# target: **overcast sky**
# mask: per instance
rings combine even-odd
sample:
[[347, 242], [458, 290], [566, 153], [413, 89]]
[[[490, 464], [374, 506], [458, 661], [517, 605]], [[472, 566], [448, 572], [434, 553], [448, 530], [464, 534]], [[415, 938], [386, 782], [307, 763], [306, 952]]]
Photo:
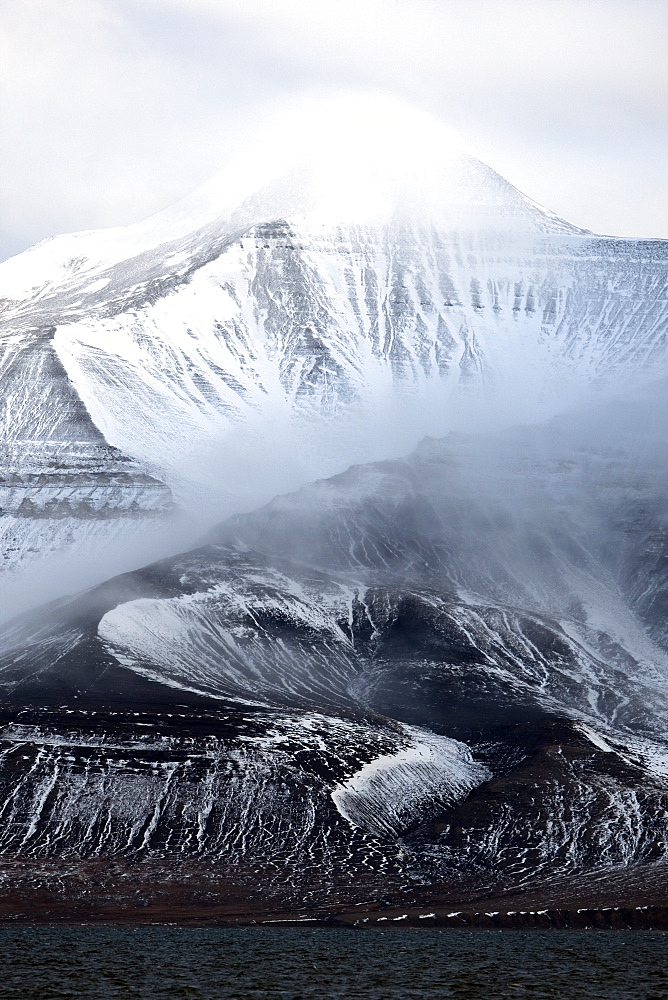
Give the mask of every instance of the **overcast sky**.
[[305, 93], [356, 87], [386, 91], [437, 114], [463, 136], [467, 146], [532, 198], [573, 222], [598, 232], [634, 236], [668, 236], [667, 61], [668, 3], [663, 0], [0, 0], [2, 77], [0, 173], [2, 257], [14, 254], [50, 234], [134, 222], [177, 200], [218, 170], [247, 132], [259, 130], [270, 109]]

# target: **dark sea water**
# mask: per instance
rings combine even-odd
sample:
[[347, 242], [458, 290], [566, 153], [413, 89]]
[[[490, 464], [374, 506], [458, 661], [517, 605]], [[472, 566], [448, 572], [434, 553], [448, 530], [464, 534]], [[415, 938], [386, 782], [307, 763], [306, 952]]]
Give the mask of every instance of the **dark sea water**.
[[544, 932], [431, 930], [373, 931], [266, 929], [202, 929], [157, 927], [0, 928], [0, 1000], [47, 1000], [103, 998], [107, 1000], [254, 1000], [267, 997], [283, 1000], [427, 1000], [445, 998], [561, 998], [565, 1000], [666, 1000], [668, 996], [668, 933], [623, 932]]

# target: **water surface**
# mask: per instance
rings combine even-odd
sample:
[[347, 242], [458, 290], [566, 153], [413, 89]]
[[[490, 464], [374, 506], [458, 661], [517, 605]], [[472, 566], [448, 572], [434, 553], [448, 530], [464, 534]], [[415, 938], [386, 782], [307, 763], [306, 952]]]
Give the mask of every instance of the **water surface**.
[[153, 926], [140, 927], [0, 927], [0, 1000], [246, 1000], [446, 1000], [450, 998], [559, 998], [569, 1000], [668, 1000], [668, 933], [425, 930], [224, 929]]

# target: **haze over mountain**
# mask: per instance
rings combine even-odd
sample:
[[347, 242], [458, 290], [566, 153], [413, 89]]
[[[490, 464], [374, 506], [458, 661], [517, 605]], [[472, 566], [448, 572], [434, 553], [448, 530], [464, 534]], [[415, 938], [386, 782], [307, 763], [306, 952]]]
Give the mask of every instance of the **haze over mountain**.
[[[190, 516], [179, 523], [179, 546], [193, 541], [202, 525], [356, 461], [373, 460], [409, 451], [422, 435], [542, 418], [578, 401], [595, 385], [621, 383], [659, 367], [665, 356], [665, 243], [593, 237], [536, 206], [488, 167], [463, 153], [445, 126], [394, 101], [366, 100], [321, 106], [314, 117], [282, 120], [245, 158], [174, 208], [127, 229], [58, 236], [0, 265], [0, 295], [3, 300], [2, 420], [8, 475], [24, 475], [23, 486], [2, 501], [6, 568], [23, 567], [54, 549], [48, 580], [43, 566], [26, 576], [25, 591], [12, 575], [12, 611], [57, 593], [65, 578], [83, 584], [103, 578], [78, 567], [69, 539], [96, 539], [87, 562], [101, 546], [116, 571], [158, 554], [169, 544], [158, 529], [155, 543], [146, 542], [147, 521], [134, 506], [135, 533], [124, 564], [117, 529], [132, 535], [124, 510], [136, 503], [157, 530], [167, 497], [141, 490], [108, 496], [98, 487], [129, 458], [168, 489]], [[25, 499], [47, 514], [46, 502], [61, 504], [59, 519], [15, 517]], [[91, 502], [100, 515], [95, 523], [62, 510], [63, 503]], [[82, 452], [95, 480], [69, 479]], [[53, 449], [66, 453], [59, 475], [54, 475]], [[35, 488], [38, 475], [48, 475], [49, 490]]]
[[[668, 807], [666, 720], [667, 670], [666, 242], [598, 237], [552, 215], [464, 151], [440, 123], [395, 103], [369, 101], [322, 107], [316, 120], [280, 122], [241, 162], [168, 211], [129, 228], [56, 237], [1, 265], [3, 476], [1, 506], [6, 616], [93, 583], [108, 582], [7, 623], [0, 634], [0, 678], [7, 706], [2, 851], [12, 882], [41, 898], [55, 870], [63, 880], [53, 906], [89, 906], [88, 876], [112, 859], [132, 867], [153, 906], [162, 879], [181, 906], [183, 879], [193, 877], [203, 898], [234, 899], [239, 913], [262, 891], [279, 907], [342, 905], [369, 898], [468, 900], [530, 893], [547, 904], [664, 899]], [[115, 883], [109, 898], [126, 907], [130, 896]], [[39, 860], [17, 875], [14, 867], [24, 856]], [[161, 555], [158, 564], [108, 580]]]

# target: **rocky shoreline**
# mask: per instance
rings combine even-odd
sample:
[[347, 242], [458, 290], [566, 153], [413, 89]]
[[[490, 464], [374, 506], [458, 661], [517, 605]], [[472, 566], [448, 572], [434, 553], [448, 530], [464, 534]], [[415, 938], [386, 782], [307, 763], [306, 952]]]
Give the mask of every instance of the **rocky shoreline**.
[[245, 927], [315, 927], [369, 930], [379, 929], [594, 930], [629, 930], [668, 931], [668, 888], [659, 868], [651, 880], [646, 870], [628, 870], [605, 876], [598, 885], [564, 881], [540, 891], [498, 888], [485, 895], [461, 884], [421, 885], [388, 892], [378, 879], [357, 886], [305, 883], [287, 894], [265, 874], [264, 879], [255, 871], [241, 869], [233, 875], [215, 866], [187, 862], [172, 866], [157, 859], [134, 864], [118, 858], [76, 859], [4, 859], [0, 867], [0, 925], [156, 925]]
[[1, 912], [0, 925], [17, 924], [33, 926], [74, 925], [145, 925], [245, 927], [310, 927], [361, 930], [439, 929], [519, 931], [569, 930], [574, 931], [651, 931], [668, 932], [668, 906], [646, 906], [642, 907], [608, 907], [600, 909], [549, 909], [534, 911], [481, 912], [477, 911], [437, 912], [425, 913], [407, 912], [392, 916], [376, 916], [377, 911], [346, 911], [325, 916], [302, 917], [290, 916], [272, 916], [258, 919], [250, 914], [235, 916], [189, 910], [177, 913], [154, 912], [153, 909], [101, 911], [85, 914], [64, 908], [62, 913], [46, 912], [43, 917], [34, 912], [11, 913]]

